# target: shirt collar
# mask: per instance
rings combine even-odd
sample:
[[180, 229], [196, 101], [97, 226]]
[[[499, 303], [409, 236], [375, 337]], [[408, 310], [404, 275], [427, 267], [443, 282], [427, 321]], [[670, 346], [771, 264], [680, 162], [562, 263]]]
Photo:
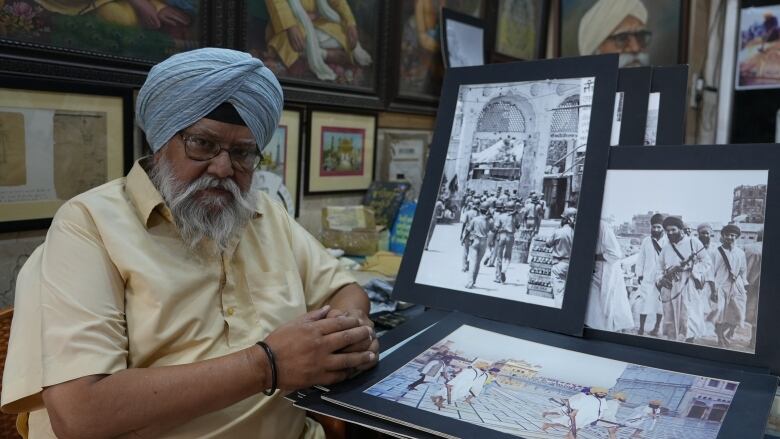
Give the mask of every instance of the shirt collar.
[[[170, 210], [166, 205], [161, 195], [150, 178], [148, 174], [151, 164], [151, 157], [147, 156], [137, 160], [128, 175], [126, 181], [126, 191], [131, 201], [135, 207], [140, 220], [147, 228], [152, 214], [155, 210], [167, 221], [173, 223], [173, 218]], [[255, 207], [253, 218], [257, 218], [262, 215], [260, 211], [258, 203]]]

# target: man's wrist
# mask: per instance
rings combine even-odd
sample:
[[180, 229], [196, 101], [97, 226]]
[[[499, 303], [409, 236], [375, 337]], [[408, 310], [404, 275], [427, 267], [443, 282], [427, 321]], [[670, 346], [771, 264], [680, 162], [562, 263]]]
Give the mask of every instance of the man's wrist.
[[270, 361], [263, 348], [256, 344], [247, 350], [251, 367], [252, 366], [256, 379], [258, 393], [263, 392], [271, 387], [272, 383], [271, 370], [271, 366]]

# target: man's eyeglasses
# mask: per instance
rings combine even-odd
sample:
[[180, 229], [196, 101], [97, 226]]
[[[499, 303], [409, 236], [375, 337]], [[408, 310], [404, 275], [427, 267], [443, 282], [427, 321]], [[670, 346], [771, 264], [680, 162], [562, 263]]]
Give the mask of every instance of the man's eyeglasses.
[[648, 30], [639, 30], [641, 31], [623, 32], [609, 36], [607, 39], [612, 42], [621, 50], [625, 49], [629, 44], [632, 37], [635, 39], [639, 47], [643, 49], [648, 47], [652, 40], [652, 32]]
[[179, 131], [179, 135], [182, 139], [187, 157], [193, 160], [200, 161], [207, 161], [215, 157], [220, 154], [222, 150], [227, 151], [234, 166], [244, 171], [250, 172], [256, 168], [260, 161], [260, 153], [256, 144], [250, 145], [224, 147], [220, 144], [203, 137], [195, 135], [189, 135]]

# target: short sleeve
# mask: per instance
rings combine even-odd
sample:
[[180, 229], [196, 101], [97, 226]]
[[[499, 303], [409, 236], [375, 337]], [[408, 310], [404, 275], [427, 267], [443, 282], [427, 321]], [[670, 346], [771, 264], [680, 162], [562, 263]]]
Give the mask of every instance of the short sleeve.
[[327, 302], [335, 292], [345, 285], [356, 282], [353, 276], [340, 266], [338, 260], [329, 254], [319, 241], [318, 241], [300, 225], [290, 218], [291, 237], [293, 253], [303, 282], [306, 301], [307, 310], [319, 308]]
[[43, 386], [49, 386], [85, 376], [97, 374], [110, 374], [126, 368], [127, 362], [127, 338], [124, 308], [124, 282], [106, 250], [95, 225], [86, 208], [72, 201], [61, 207], [48, 232], [41, 264], [41, 322], [42, 372]]

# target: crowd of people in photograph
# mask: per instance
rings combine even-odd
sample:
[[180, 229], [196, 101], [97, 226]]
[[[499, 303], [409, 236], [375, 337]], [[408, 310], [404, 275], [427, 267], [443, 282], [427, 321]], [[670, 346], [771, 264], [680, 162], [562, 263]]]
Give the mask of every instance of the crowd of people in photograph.
[[[755, 332], [757, 316], [762, 239], [761, 232], [755, 241], [743, 246], [736, 245], [742, 232], [738, 224], [725, 224], [716, 237], [711, 224], [701, 224], [695, 229], [685, 224], [680, 216], [656, 214], [651, 217], [651, 235], [644, 238], [633, 265], [633, 273], [638, 284], [637, 290], [619, 294], [626, 283], [602, 284], [599, 291], [591, 291], [591, 295], [596, 295], [593, 300], [625, 302], [621, 305], [613, 303], [602, 309], [603, 319], [593, 316], [587, 319], [589, 326], [601, 329], [624, 331], [636, 330], [637, 334], [696, 344], [705, 337], [716, 336], [718, 346], [749, 348], [755, 346]], [[735, 331], [749, 325], [751, 332], [749, 340], [734, 341]], [[602, 229], [602, 234], [615, 234], [608, 226]]]

